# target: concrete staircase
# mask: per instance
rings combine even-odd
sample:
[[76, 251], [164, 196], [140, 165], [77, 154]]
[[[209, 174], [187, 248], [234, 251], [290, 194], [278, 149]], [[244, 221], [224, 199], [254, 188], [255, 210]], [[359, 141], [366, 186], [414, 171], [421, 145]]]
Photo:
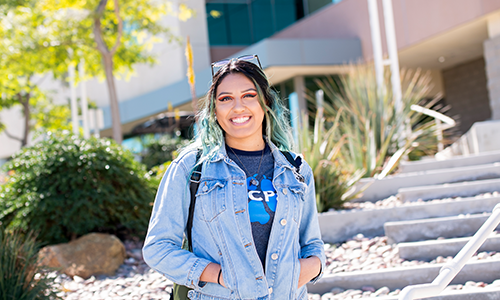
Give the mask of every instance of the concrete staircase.
[[[430, 159], [417, 162], [403, 162], [398, 174], [381, 180], [367, 179], [360, 184], [372, 183], [360, 200], [374, 202], [392, 196], [396, 196], [405, 203], [399, 206], [366, 210], [333, 211], [321, 214], [319, 220], [324, 241], [328, 243], [337, 243], [345, 241], [360, 233], [366, 236], [387, 236], [389, 244], [397, 244], [400, 258], [407, 260], [420, 260], [429, 261], [456, 255], [487, 219], [495, 205], [500, 203], [500, 151], [470, 156], [456, 157], [441, 161]], [[371, 286], [376, 289], [387, 287], [392, 290], [401, 289], [409, 285], [433, 282], [444, 263], [436, 263], [416, 266], [327, 274], [314, 285], [308, 284], [309, 293], [323, 294], [329, 292], [334, 288], [349, 289], [360, 289], [364, 286]], [[500, 264], [500, 235], [492, 235], [478, 251], [499, 251], [486, 260], [479, 256], [468, 262], [451, 284], [464, 284], [469, 281], [482, 282], [492, 285], [485, 288], [475, 290], [467, 289], [457, 291], [445, 290], [441, 296], [424, 299], [500, 299], [500, 279]], [[398, 296], [386, 296], [375, 299], [398, 299]]]

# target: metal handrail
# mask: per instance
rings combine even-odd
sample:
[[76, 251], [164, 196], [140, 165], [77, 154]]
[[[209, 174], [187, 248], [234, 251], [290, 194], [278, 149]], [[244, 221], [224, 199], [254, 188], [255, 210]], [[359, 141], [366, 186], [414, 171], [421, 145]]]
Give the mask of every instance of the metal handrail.
[[436, 129], [438, 144], [438, 152], [444, 150], [443, 137], [443, 131], [452, 127], [456, 125], [456, 122], [451, 118], [441, 113], [434, 110], [417, 105], [411, 105], [411, 110], [421, 113], [434, 118], [436, 122]]
[[399, 297], [399, 300], [410, 300], [436, 296], [442, 292], [455, 277], [474, 254], [500, 223], [500, 202], [494, 208], [491, 215], [471, 239], [454, 258], [450, 263], [448, 263], [441, 268], [439, 274], [432, 283], [428, 284], [412, 285], [405, 287], [402, 291]]

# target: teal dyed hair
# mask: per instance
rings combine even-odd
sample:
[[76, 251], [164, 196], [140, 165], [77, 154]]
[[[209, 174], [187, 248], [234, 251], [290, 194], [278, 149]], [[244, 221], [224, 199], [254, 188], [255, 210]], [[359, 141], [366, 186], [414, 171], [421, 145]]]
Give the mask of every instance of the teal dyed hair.
[[198, 133], [194, 142], [188, 147], [189, 149], [196, 148], [202, 151], [199, 163], [212, 158], [218, 151], [223, 144], [224, 132], [218, 123], [215, 117], [215, 97], [217, 88], [225, 77], [230, 74], [239, 73], [243, 74], [253, 82], [257, 90], [258, 98], [265, 115], [263, 123], [263, 134], [281, 150], [289, 152], [292, 148], [292, 143], [293, 139], [289, 122], [289, 113], [282, 100], [274, 90], [270, 87], [268, 79], [262, 70], [256, 65], [250, 62], [239, 60], [233, 60], [219, 69], [212, 79], [212, 83], [205, 98], [201, 109], [198, 114]]

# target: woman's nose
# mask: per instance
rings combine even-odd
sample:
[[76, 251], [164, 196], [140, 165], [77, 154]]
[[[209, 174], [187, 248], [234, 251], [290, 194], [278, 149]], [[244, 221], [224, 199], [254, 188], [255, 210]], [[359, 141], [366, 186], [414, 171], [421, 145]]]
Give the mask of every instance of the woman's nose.
[[233, 109], [235, 111], [244, 111], [245, 109], [245, 107], [241, 98], [240, 97], [236, 97], [238, 98], [235, 98]]

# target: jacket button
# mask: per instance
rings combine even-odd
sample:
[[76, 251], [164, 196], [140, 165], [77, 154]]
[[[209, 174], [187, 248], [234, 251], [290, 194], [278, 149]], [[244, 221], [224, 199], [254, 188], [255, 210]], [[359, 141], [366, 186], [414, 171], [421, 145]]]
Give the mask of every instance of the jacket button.
[[203, 186], [202, 191], [205, 192], [209, 189], [208, 188], [205, 184], [205, 186]]
[[284, 195], [287, 195], [287, 190], [285, 187], [282, 191]]
[[288, 223], [287, 222], [286, 219], [282, 219], [280, 222], [281, 225], [284, 226]]
[[269, 293], [270, 295], [273, 291], [272, 287], [270, 287], [269, 289]]
[[275, 253], [271, 255], [272, 260], [277, 260], [278, 258], [278, 254]]

